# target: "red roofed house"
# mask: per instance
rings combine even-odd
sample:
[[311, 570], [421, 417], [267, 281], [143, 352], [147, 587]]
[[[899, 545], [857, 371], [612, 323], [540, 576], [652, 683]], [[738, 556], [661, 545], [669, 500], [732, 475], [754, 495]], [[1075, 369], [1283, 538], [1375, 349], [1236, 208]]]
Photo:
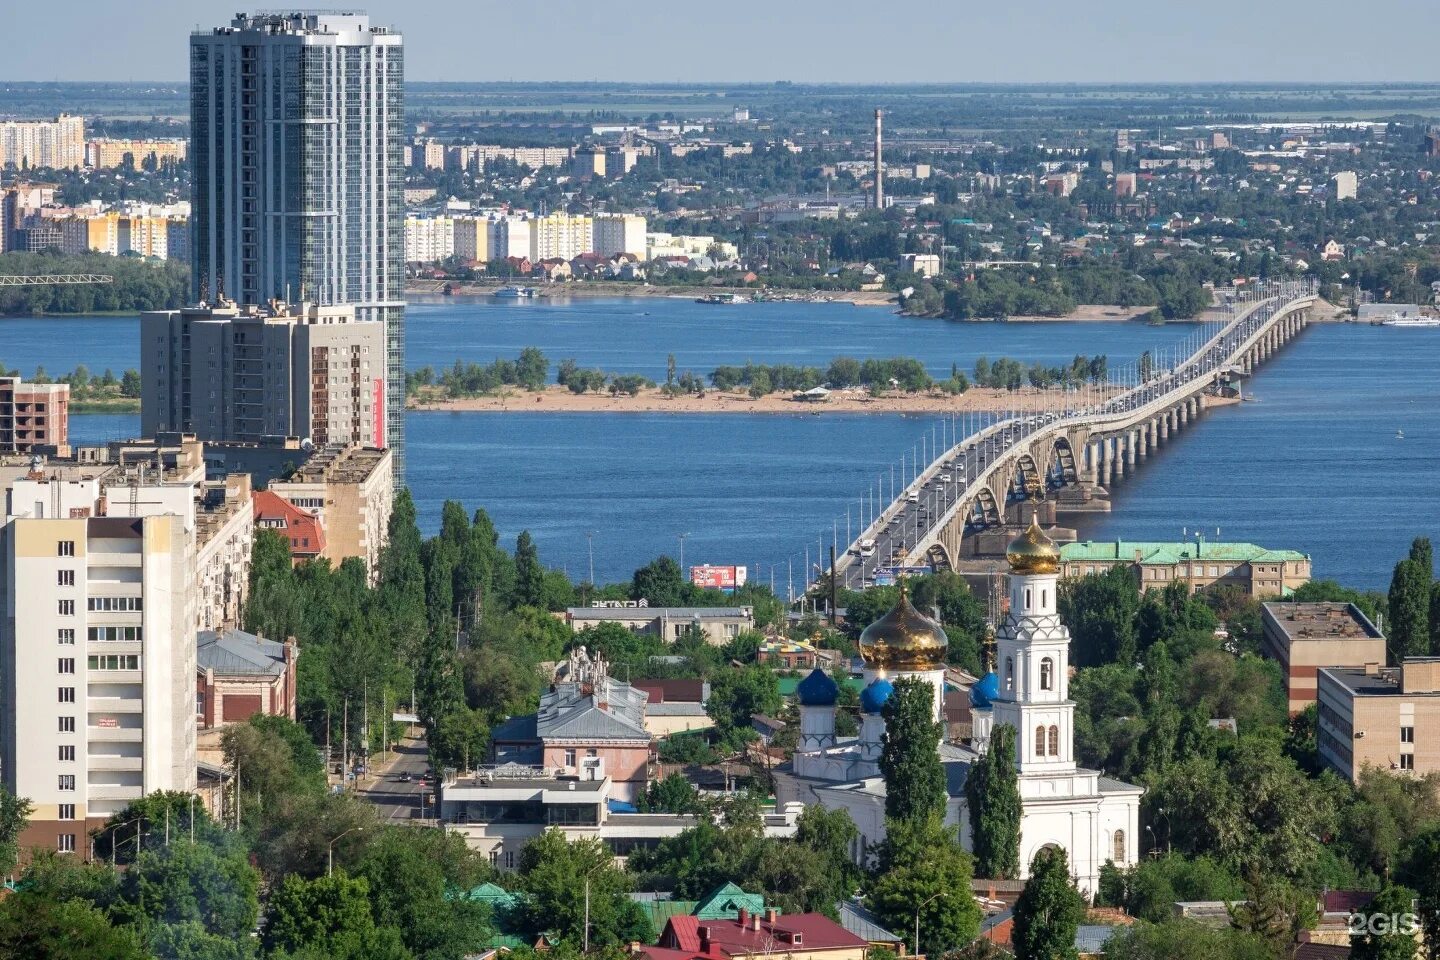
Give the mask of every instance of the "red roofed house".
[[774, 908], [762, 915], [741, 909], [736, 919], [703, 919], [686, 915], [670, 917], [656, 947], [639, 947], [636, 955], [652, 960], [729, 960], [733, 958], [758, 958], [781, 955], [790, 960], [864, 960], [870, 944], [822, 914], [808, 913], [781, 916]]
[[295, 506], [269, 490], [255, 492], [252, 497], [256, 527], [276, 530], [289, 541], [292, 562], [296, 563], [319, 556], [325, 548], [324, 532], [317, 517]]

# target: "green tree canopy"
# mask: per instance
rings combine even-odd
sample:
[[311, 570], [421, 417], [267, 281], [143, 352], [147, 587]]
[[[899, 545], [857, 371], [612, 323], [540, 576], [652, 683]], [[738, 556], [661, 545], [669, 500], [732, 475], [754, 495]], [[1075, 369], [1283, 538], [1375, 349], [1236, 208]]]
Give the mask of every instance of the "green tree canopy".
[[972, 766], [965, 785], [976, 871], [981, 878], [1012, 879], [1019, 876], [1019, 847], [1022, 810], [1016, 761], [1016, 730], [1007, 723], [993, 727], [988, 752]]
[[1076, 957], [1075, 938], [1078, 927], [1084, 916], [1084, 901], [1070, 878], [1068, 860], [1063, 849], [1056, 847], [1044, 847], [1037, 854], [1031, 865], [1031, 874], [1015, 906], [1012, 939], [1017, 960], [1066, 960]]
[[895, 682], [893, 692], [883, 707], [885, 729], [879, 766], [886, 785], [886, 820], [922, 823], [932, 819], [943, 821], [946, 812], [947, 796], [945, 772], [938, 756], [944, 726], [935, 718], [935, 692], [930, 682], [914, 677], [904, 677]]

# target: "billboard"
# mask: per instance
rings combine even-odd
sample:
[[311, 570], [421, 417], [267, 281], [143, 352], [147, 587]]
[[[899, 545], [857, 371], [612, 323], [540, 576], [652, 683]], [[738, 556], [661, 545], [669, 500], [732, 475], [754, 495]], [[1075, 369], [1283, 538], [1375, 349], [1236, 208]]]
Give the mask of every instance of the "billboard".
[[747, 566], [723, 566], [703, 565], [690, 567], [691, 583], [699, 588], [716, 589], [731, 593], [739, 587], [744, 586], [747, 580]]

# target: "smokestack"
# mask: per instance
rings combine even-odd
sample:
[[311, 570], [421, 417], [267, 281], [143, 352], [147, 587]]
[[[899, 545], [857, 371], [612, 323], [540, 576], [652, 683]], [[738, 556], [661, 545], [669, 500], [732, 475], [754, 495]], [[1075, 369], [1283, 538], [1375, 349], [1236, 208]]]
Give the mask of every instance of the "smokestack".
[[884, 203], [883, 170], [882, 141], [883, 110], [876, 107], [875, 114], [874, 151], [874, 172], [875, 176], [874, 199], [874, 205], [876, 209], [883, 209]]

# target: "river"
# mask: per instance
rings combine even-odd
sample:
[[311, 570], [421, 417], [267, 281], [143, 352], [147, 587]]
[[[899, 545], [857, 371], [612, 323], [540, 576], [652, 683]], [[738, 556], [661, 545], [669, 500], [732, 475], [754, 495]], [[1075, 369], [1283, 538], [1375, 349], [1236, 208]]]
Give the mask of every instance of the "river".
[[[429, 413], [408, 416], [410, 482], [426, 530], [433, 530], [446, 497], [489, 510], [506, 540], [530, 528], [546, 562], [585, 578], [592, 548], [597, 579], [617, 580], [661, 552], [679, 553], [682, 534], [686, 563], [742, 564], [783, 591], [791, 571], [799, 584], [806, 556], [835, 530], [845, 542], [845, 508], [937, 422], [935, 417], [884, 415], [781, 416]], [[1440, 536], [1440, 500], [1434, 496], [1440, 469], [1440, 333], [1319, 324], [1284, 349], [1246, 385], [1257, 401], [1210, 412], [1113, 491], [1114, 512], [1082, 521], [1083, 535], [1178, 540], [1183, 529], [1311, 553], [1317, 575], [1363, 587], [1384, 588], [1394, 562], [1417, 533]], [[1146, 349], [1169, 346], [1194, 331], [1190, 325], [1161, 328], [1125, 323], [958, 324], [901, 318], [881, 309], [837, 304], [754, 304], [721, 308], [665, 299], [504, 303], [436, 298], [411, 305], [407, 329], [409, 367], [514, 356], [522, 346], [537, 345], [552, 359], [663, 378], [666, 354], [675, 353], [678, 367], [704, 373], [720, 363], [762, 362], [824, 365], [834, 356], [918, 356], [936, 376], [969, 369], [979, 355], [1059, 364], [1077, 353], [1110, 355], [1112, 367]], [[84, 363], [94, 372], [138, 366], [134, 317], [0, 319], [0, 362], [30, 373], [38, 363], [54, 374]], [[128, 436], [138, 428], [134, 416], [76, 415], [71, 430], [76, 441]]]

